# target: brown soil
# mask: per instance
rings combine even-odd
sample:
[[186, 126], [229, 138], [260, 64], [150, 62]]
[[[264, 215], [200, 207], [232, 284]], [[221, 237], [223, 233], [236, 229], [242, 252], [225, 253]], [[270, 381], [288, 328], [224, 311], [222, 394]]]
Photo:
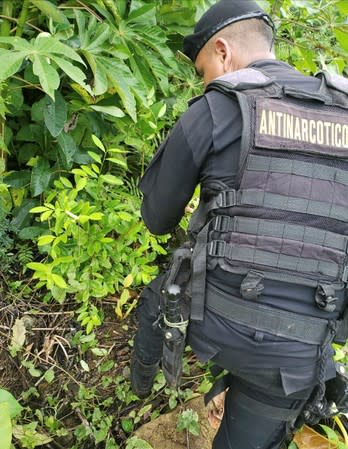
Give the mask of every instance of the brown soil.
[[[188, 402], [183, 406], [169, 413], [162, 415], [155, 420], [142, 426], [136, 433], [138, 437], [150, 443], [153, 449], [211, 449], [213, 439], [216, 433], [210, 426], [208, 422], [206, 409], [203, 401], [203, 397], [198, 397]], [[195, 436], [186, 431], [178, 432], [176, 429], [178, 414], [186, 409], [191, 409], [198, 413], [200, 425], [200, 436]]]

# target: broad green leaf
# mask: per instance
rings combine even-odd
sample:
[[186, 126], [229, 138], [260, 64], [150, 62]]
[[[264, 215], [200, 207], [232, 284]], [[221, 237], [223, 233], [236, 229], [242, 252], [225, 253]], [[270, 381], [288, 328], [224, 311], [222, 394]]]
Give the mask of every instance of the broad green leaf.
[[136, 102], [134, 96], [131, 91], [130, 87], [132, 80], [133, 76], [129, 69], [124, 63], [120, 62], [113, 61], [108, 58], [99, 58], [102, 62], [103, 66], [107, 73], [108, 78], [112, 87], [113, 87], [120, 97], [123, 104], [126, 110], [135, 123], [136, 120]]
[[77, 150], [77, 147], [75, 142], [71, 135], [63, 132], [57, 138], [59, 146], [59, 155], [63, 168], [67, 170], [71, 169], [73, 162], [73, 157]]
[[30, 188], [32, 196], [34, 197], [39, 195], [43, 192], [48, 188], [52, 173], [49, 162], [46, 159], [40, 158], [35, 166], [32, 171], [31, 176]]
[[338, 29], [335, 30], [335, 35], [339, 43], [342, 47], [344, 50], [348, 52], [348, 33]]
[[69, 24], [69, 22], [64, 14], [51, 2], [47, 0], [31, 0], [31, 3], [39, 9], [40, 9], [42, 13], [53, 20], [53, 22], [59, 23], [62, 24]]
[[11, 445], [12, 435], [12, 426], [10, 417], [8, 404], [5, 401], [4, 403], [0, 403], [0, 426], [1, 444], [1, 448], [4, 449], [10, 449]]
[[[0, 405], [4, 403], [8, 403], [8, 412], [11, 419], [12, 419], [19, 415], [22, 409], [22, 407], [19, 403], [14, 397], [11, 393], [4, 389], [0, 389]], [[0, 421], [1, 423], [1, 418]], [[1, 436], [1, 431], [0, 434]]]
[[2, 43], [10, 45], [17, 51], [22, 51], [27, 53], [27, 54], [33, 51], [33, 45], [25, 39], [14, 36], [15, 37], [0, 37], [0, 43]]
[[8, 78], [13, 75], [19, 70], [24, 59], [27, 55], [27, 52], [23, 51], [17, 52], [1, 49], [0, 50], [0, 57], [1, 61], [0, 68], [0, 81]]
[[65, 281], [61, 276], [56, 274], [52, 274], [52, 279], [57, 286], [63, 289], [67, 288], [67, 285]]
[[348, 4], [347, 0], [340, 0], [336, 5], [339, 10], [343, 16], [348, 16]]
[[107, 160], [111, 162], [116, 164], [125, 168], [127, 168], [127, 164], [124, 160], [116, 158], [107, 158]]
[[39, 271], [46, 272], [46, 273], [50, 271], [50, 267], [49, 267], [43, 263], [35, 262], [31, 262], [26, 265], [29, 269], [30, 269], [34, 271]]
[[90, 107], [94, 110], [100, 112], [110, 115], [114, 117], [124, 117], [125, 115], [123, 111], [119, 108], [114, 106], [103, 106], [91, 105]]
[[84, 65], [85, 65], [84, 61], [80, 57], [77, 52], [67, 45], [64, 44], [57, 39], [44, 33], [40, 33], [36, 38], [34, 44], [34, 49], [40, 54], [45, 55], [49, 57], [53, 54], [60, 54], [67, 58], [74, 60]]
[[83, 47], [84, 52], [93, 52], [100, 53], [102, 49], [103, 44], [108, 40], [109, 40], [112, 35], [112, 33], [108, 24], [106, 23], [96, 23], [95, 25], [95, 29], [93, 35], [93, 37], [87, 45]]
[[102, 163], [100, 156], [94, 152], [90, 151], [88, 151], [89, 156], [99, 164], [103, 164]]
[[45, 124], [53, 137], [57, 137], [61, 132], [67, 119], [67, 107], [63, 97], [57, 90], [54, 95], [54, 101], [51, 97], [47, 96], [46, 99], [44, 111], [44, 118]]
[[45, 378], [46, 382], [50, 384], [54, 380], [55, 376], [55, 374], [53, 368], [52, 368], [48, 370], [47, 370], [44, 375], [44, 380]]
[[98, 137], [93, 134], [92, 137], [93, 142], [101, 151], [105, 153], [105, 148], [103, 144]]
[[40, 213], [50, 210], [50, 209], [44, 206], [40, 206], [33, 208], [28, 212], [33, 213]]
[[13, 188], [21, 188], [27, 186], [30, 182], [31, 174], [29, 170], [20, 170], [22, 171], [12, 172], [4, 177], [4, 183], [12, 187]]
[[123, 185], [123, 180], [115, 176], [110, 174], [105, 174], [107, 175], [102, 175], [101, 174], [100, 179], [108, 184], [114, 185], [118, 186]]
[[15, 208], [12, 212], [13, 218], [11, 223], [18, 229], [22, 229], [22, 228], [30, 225], [31, 217], [29, 213], [29, 210], [36, 206], [38, 202], [36, 199], [28, 199], [30, 200], [26, 200], [22, 203], [20, 207]]
[[54, 91], [58, 88], [60, 83], [60, 79], [56, 69], [49, 64], [46, 57], [37, 54], [33, 54], [33, 70], [34, 74], [38, 76], [42, 87], [45, 92], [54, 100]]
[[43, 229], [38, 226], [30, 226], [25, 228], [24, 228], [20, 231], [18, 235], [20, 239], [27, 240], [33, 240], [37, 238], [43, 231]]
[[132, 11], [128, 16], [127, 21], [127, 23], [139, 23], [149, 25], [149, 24], [154, 25], [156, 25], [156, 6], [154, 3], [150, 3]]
[[85, 74], [81, 69], [74, 65], [70, 62], [62, 58], [55, 55], [53, 56], [52, 54], [51, 59], [55, 61], [59, 67], [60, 68], [73, 80], [80, 85], [86, 90], [90, 93], [91, 93], [91, 89], [89, 85], [85, 83], [86, 76]]
[[153, 448], [149, 443], [142, 439], [136, 436], [134, 436], [132, 437], [127, 439], [126, 448], [124, 449], [153, 449]]
[[39, 237], [38, 242], [38, 246], [41, 246], [46, 245], [52, 243], [52, 242], [56, 237], [52, 235], [43, 235]]

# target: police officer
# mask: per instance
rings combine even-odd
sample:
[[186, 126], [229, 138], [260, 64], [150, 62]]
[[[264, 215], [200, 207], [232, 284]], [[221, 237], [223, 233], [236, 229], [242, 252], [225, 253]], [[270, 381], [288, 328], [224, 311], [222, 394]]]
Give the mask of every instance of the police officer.
[[[252, 0], [222, 0], [209, 9], [198, 22], [193, 34], [184, 39], [184, 52], [193, 62], [206, 87], [204, 95], [193, 101], [154, 156], [140, 184], [143, 193], [142, 216], [148, 228], [157, 235], [172, 231], [181, 218], [197, 184], [201, 185], [200, 204], [191, 221], [190, 234], [194, 241], [190, 293], [192, 302], [188, 342], [202, 362], [210, 360], [230, 373], [223, 420], [213, 444], [213, 449], [275, 449], [280, 447], [290, 426], [308, 404], [307, 415], [323, 408], [324, 381], [335, 376], [331, 345], [339, 318], [345, 306], [345, 289], [347, 280], [348, 206], [348, 161], [347, 80], [322, 74], [318, 77], [305, 76], [283, 62], [276, 60], [273, 50], [273, 24], [271, 18]], [[131, 362], [131, 380], [134, 391], [142, 398], [149, 394], [162, 354], [162, 330], [157, 326], [163, 274], [144, 290], [138, 309], [139, 325]]]

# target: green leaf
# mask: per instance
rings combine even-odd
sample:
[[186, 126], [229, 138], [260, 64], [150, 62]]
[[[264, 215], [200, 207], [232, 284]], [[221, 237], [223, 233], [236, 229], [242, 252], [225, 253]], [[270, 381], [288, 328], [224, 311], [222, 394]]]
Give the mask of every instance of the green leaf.
[[116, 158], [107, 158], [107, 160], [111, 162], [121, 166], [125, 168], [127, 168], [127, 164], [124, 160]]
[[47, 370], [44, 375], [44, 377], [46, 381], [46, 382], [50, 384], [54, 380], [55, 376], [55, 374], [53, 368], [52, 368], [48, 370]]
[[82, 359], [80, 360], [80, 364], [83, 370], [87, 372], [91, 371], [90, 370], [90, 369], [87, 363]]
[[27, 52], [24, 51], [16, 52], [0, 49], [0, 56], [1, 60], [0, 69], [0, 81], [8, 78], [14, 74], [19, 70], [24, 59], [27, 55]]
[[[20, 414], [23, 407], [21, 406], [11, 393], [6, 390], [2, 389], [0, 389], [0, 406], [3, 402], [8, 404], [8, 412], [11, 419], [15, 418], [16, 416]], [[1, 420], [0, 418], [0, 422], [1, 424]], [[2, 435], [1, 433], [0, 431], [0, 435]]]
[[47, 58], [38, 54], [33, 54], [33, 70], [34, 74], [38, 76], [42, 87], [45, 92], [54, 100], [54, 91], [58, 88], [60, 83], [60, 79], [58, 74], [55, 68], [54, 68], [48, 63]]
[[137, 437], [138, 436], [134, 436], [128, 439], [127, 438], [126, 448], [124, 449], [153, 449], [153, 448], [149, 443], [144, 440]]
[[346, 51], [348, 51], [348, 33], [340, 30], [338, 29], [335, 30], [335, 35], [338, 41], [342, 48]]
[[119, 61], [113, 61], [108, 58], [99, 58], [103, 65], [104, 69], [106, 72], [111, 85], [119, 95], [124, 106], [127, 112], [135, 123], [136, 121], [136, 102], [133, 94], [130, 88], [132, 81], [133, 76], [131, 72], [128, 67], [123, 63]]
[[48, 129], [53, 137], [57, 137], [61, 132], [67, 119], [67, 107], [63, 97], [57, 90], [54, 95], [54, 100], [50, 97], [47, 96], [46, 99], [44, 113], [44, 118], [45, 124]]
[[30, 189], [33, 197], [40, 195], [42, 193], [48, 188], [50, 181], [52, 173], [49, 162], [46, 159], [40, 158], [35, 166], [32, 171], [31, 176]]
[[36, 262], [31, 262], [26, 265], [26, 266], [30, 269], [34, 271], [38, 271], [45, 272], [45, 273], [50, 271], [50, 268], [46, 265], [42, 263]]
[[12, 211], [13, 217], [12, 223], [17, 229], [21, 229], [29, 225], [31, 220], [30, 213], [29, 215], [29, 210], [33, 208], [38, 203], [36, 199], [30, 199], [28, 200], [24, 200], [20, 207], [16, 208]]
[[110, 115], [114, 117], [124, 117], [125, 115], [123, 111], [119, 108], [114, 106], [102, 106], [92, 105], [89, 107], [94, 110], [100, 112]]
[[98, 137], [93, 134], [92, 137], [93, 142], [99, 149], [105, 153], [105, 148], [103, 144]]
[[110, 174], [105, 174], [107, 175], [102, 175], [101, 174], [100, 179], [108, 184], [114, 185], [118, 186], [123, 185], [123, 180], [115, 176]]
[[63, 132], [57, 138], [59, 146], [59, 155], [63, 168], [67, 170], [71, 169], [73, 162], [74, 154], [76, 153], [77, 149], [76, 143], [71, 135]]
[[134, 427], [133, 420], [131, 419], [130, 419], [125, 418], [121, 419], [121, 425], [123, 430], [127, 433], [129, 433], [133, 431]]
[[52, 58], [51, 59], [55, 61], [59, 67], [61, 69], [73, 80], [80, 85], [91, 94], [93, 92], [92, 91], [89, 85], [85, 83], [86, 76], [84, 72], [79, 68], [68, 61], [55, 55], [50, 57]]
[[53, 54], [60, 54], [67, 58], [74, 60], [84, 65], [85, 65], [84, 61], [80, 57], [77, 52], [67, 45], [61, 43], [58, 39], [51, 36], [47, 36], [46, 34], [40, 33], [36, 38], [34, 43], [34, 47], [35, 51], [39, 53], [49, 57]]
[[102, 163], [100, 156], [94, 152], [90, 151], [88, 151], [89, 156], [95, 161], [99, 164], [103, 164]]
[[55, 236], [51, 235], [42, 235], [44, 236], [40, 236], [38, 240], [38, 246], [41, 246], [46, 245], [52, 243], [52, 242], [55, 238]]
[[149, 24], [156, 25], [156, 5], [153, 3], [151, 3], [134, 10], [129, 14], [127, 19], [127, 23], [136, 23]]
[[17, 172], [13, 172], [5, 176], [4, 179], [5, 184], [6, 184], [14, 188], [21, 188], [26, 186], [29, 185], [30, 181], [31, 174], [29, 170], [22, 170]]
[[339, 10], [343, 16], [347, 16], [348, 14], [348, 4], [347, 0], [340, 0], [336, 5], [336, 6]]
[[37, 238], [43, 231], [43, 230], [41, 227], [37, 226], [28, 226], [30, 227], [26, 227], [21, 230], [18, 235], [20, 239], [27, 240], [33, 240]]
[[12, 426], [9, 412], [9, 408], [7, 403], [0, 403], [0, 426], [1, 444], [1, 448], [4, 449], [10, 449], [11, 445], [12, 435]]
[[61, 276], [56, 274], [52, 274], [52, 279], [57, 286], [63, 289], [67, 288], [67, 285], [65, 281]]
[[69, 25], [69, 22], [66, 17], [54, 4], [47, 0], [31, 0], [31, 3], [39, 9], [43, 14], [52, 19], [52, 21], [57, 23]]
[[0, 37], [0, 43], [3, 43], [11, 45], [17, 51], [25, 51], [27, 54], [33, 51], [33, 47], [31, 43], [30, 43], [25, 39], [17, 37]]

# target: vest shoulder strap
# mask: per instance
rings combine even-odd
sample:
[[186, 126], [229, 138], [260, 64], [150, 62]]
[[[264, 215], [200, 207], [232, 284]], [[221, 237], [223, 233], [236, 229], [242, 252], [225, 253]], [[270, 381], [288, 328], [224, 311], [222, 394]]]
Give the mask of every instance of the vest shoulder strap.
[[348, 96], [348, 79], [347, 79], [342, 76], [341, 76], [324, 71], [320, 72], [318, 72], [315, 76], [319, 78], [324, 78], [328, 87], [329, 87], [344, 93]]
[[233, 72], [228, 73], [212, 81], [206, 88], [205, 94], [209, 92], [209, 91], [216, 90], [228, 95], [234, 95], [234, 92], [248, 90], [263, 89], [264, 94], [264, 89], [272, 85], [277, 87], [277, 91], [282, 88], [276, 84], [275, 79], [271, 77], [259, 70], [248, 68], [247, 69], [243, 69]]

